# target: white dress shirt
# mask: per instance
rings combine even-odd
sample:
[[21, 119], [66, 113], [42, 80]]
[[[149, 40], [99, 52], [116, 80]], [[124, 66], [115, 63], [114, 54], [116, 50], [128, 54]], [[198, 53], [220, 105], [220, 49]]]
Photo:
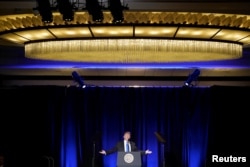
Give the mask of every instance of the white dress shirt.
[[124, 140], [124, 149], [126, 152], [126, 144], [128, 143], [129, 144], [129, 148], [128, 152], [131, 152], [131, 146], [129, 141]]

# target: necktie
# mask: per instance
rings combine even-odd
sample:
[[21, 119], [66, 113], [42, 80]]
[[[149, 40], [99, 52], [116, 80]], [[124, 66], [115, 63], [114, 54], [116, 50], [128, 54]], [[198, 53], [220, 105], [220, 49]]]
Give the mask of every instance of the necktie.
[[129, 152], [129, 142], [126, 142], [126, 148], [125, 152]]

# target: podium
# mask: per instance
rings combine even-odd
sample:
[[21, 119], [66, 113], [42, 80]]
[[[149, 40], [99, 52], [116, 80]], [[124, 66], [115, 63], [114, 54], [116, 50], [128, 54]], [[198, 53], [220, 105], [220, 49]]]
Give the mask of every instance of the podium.
[[117, 165], [115, 166], [120, 167], [141, 167], [142, 165], [141, 152], [139, 151], [137, 152], [118, 152], [117, 159]]

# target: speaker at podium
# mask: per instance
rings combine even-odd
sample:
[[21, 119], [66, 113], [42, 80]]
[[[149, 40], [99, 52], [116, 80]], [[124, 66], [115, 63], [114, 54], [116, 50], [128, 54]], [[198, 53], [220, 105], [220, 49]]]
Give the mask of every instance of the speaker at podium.
[[141, 152], [139, 151], [135, 151], [137, 152], [118, 152], [117, 155], [117, 165], [115, 166], [120, 167], [141, 167], [142, 165]]

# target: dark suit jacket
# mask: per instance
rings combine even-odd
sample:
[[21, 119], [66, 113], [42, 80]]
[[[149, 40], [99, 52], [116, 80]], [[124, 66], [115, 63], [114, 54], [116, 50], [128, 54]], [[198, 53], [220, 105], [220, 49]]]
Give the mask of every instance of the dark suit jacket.
[[[108, 150], [106, 150], [106, 154], [109, 155], [107, 154], [111, 154], [115, 152], [122, 152], [126, 151], [124, 149], [124, 142], [123, 140], [118, 142], [117, 143], [113, 148], [112, 148]], [[130, 141], [131, 150], [132, 152], [134, 151], [138, 151], [142, 152], [143, 155], [144, 153], [144, 151], [142, 151], [138, 150], [134, 142]]]

